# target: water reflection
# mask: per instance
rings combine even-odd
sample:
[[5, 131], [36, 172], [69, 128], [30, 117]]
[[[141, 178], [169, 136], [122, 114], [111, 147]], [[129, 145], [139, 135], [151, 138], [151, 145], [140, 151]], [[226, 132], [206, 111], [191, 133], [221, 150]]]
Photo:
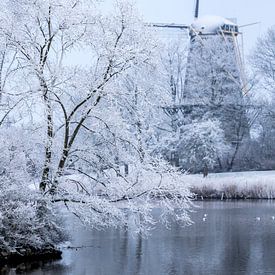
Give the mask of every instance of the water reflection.
[[[78, 247], [84, 245], [83, 249], [65, 250], [61, 261], [50, 264], [28, 274], [67, 274], [82, 275], [143, 274], [148, 275], [171, 274], [256, 274], [268, 273], [275, 274], [275, 221], [271, 219], [275, 212], [275, 203], [264, 201], [262, 202], [202, 202], [199, 209], [193, 215], [194, 225], [184, 228], [174, 223], [169, 231], [160, 224], [148, 239], [144, 239], [140, 236], [133, 237], [128, 231], [111, 229], [105, 232], [87, 231], [79, 226], [78, 221], [73, 224], [71, 230], [73, 234], [73, 245]], [[208, 214], [204, 222], [204, 213]], [[260, 221], [255, 217], [261, 217]]]

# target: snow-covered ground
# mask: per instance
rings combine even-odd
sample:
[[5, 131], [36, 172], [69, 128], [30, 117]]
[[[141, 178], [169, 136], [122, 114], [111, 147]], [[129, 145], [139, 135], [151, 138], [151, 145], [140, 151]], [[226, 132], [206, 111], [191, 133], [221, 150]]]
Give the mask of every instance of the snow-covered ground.
[[205, 179], [201, 174], [191, 175], [186, 175], [186, 182], [190, 185], [193, 192], [197, 194], [198, 198], [224, 198], [222, 199], [231, 198], [248, 198], [267, 199], [271, 199], [275, 198], [275, 171], [250, 171], [248, 172], [233, 172], [223, 173], [209, 174]]

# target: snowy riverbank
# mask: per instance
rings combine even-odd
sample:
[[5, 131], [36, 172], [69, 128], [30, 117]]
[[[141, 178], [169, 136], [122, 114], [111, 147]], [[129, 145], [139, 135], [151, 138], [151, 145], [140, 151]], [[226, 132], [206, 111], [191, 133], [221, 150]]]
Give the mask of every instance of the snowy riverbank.
[[196, 194], [197, 199], [243, 199], [275, 199], [275, 171], [251, 171], [247, 172], [233, 172], [223, 173], [209, 174], [205, 179], [201, 174], [193, 175], [186, 175], [186, 181], [191, 187], [192, 192]]

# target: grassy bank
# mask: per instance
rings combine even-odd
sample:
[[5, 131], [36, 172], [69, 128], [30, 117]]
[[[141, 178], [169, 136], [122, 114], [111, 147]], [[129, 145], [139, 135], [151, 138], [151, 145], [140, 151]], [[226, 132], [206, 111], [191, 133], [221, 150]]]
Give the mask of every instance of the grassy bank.
[[248, 172], [231, 172], [225, 173], [209, 174], [205, 179], [201, 174], [191, 175], [186, 175], [186, 181], [191, 187], [192, 192], [196, 194], [196, 199], [275, 199], [275, 171], [250, 171]]

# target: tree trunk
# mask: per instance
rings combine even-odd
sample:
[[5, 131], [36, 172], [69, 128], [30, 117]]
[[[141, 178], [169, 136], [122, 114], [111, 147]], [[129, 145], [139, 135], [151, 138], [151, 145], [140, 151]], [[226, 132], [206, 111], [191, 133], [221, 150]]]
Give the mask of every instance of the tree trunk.
[[52, 108], [48, 92], [49, 92], [45, 83], [43, 81], [41, 85], [43, 88], [44, 93], [43, 97], [46, 108], [47, 117], [46, 115], [47, 123], [47, 139], [45, 149], [45, 155], [44, 168], [43, 168], [41, 181], [39, 186], [41, 191], [45, 192], [47, 185], [50, 185], [51, 182], [50, 177], [50, 169], [52, 157], [52, 149], [53, 129], [53, 125]]

